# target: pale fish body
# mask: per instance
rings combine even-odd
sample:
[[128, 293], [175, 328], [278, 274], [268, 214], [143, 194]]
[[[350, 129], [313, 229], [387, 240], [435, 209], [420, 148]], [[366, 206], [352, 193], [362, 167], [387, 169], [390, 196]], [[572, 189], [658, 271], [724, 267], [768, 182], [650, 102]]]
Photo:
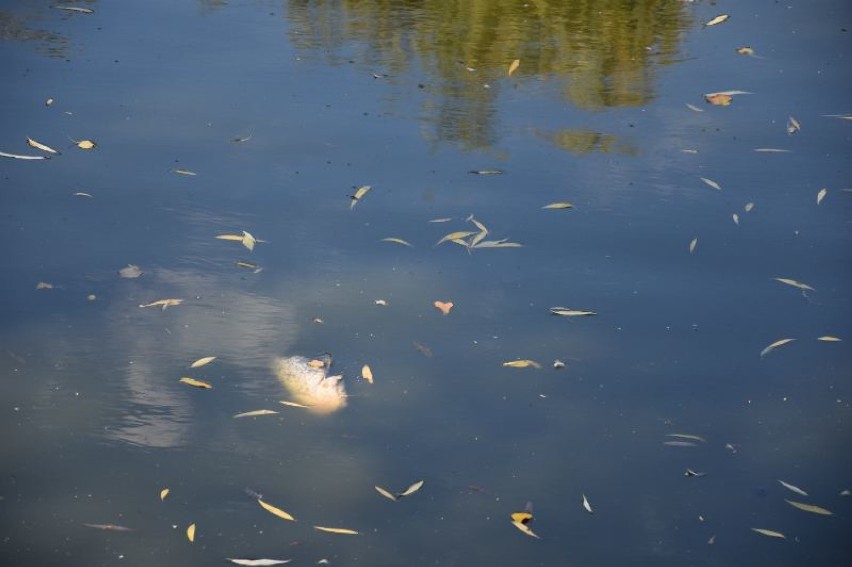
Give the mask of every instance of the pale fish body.
[[347, 405], [347, 396], [344, 383], [341, 375], [328, 376], [330, 357], [322, 357], [311, 359], [302, 356], [276, 357], [273, 362], [273, 370], [279, 380], [288, 391], [293, 400], [306, 406], [313, 413], [322, 415], [332, 413], [341, 409]]

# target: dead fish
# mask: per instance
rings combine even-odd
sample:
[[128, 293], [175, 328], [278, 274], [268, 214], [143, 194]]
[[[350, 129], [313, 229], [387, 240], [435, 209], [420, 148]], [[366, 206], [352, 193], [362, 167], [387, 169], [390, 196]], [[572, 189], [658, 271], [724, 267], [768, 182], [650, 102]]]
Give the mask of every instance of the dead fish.
[[[273, 368], [276, 375], [279, 380], [289, 392], [292, 398], [296, 401], [307, 406], [308, 411], [318, 414], [328, 414], [344, 408], [347, 404], [347, 396], [342, 375], [328, 376], [328, 371], [331, 364], [331, 356], [325, 355], [316, 359], [311, 359], [301, 356], [279, 357], [273, 360]], [[311, 364], [316, 360], [322, 360], [324, 364]]]

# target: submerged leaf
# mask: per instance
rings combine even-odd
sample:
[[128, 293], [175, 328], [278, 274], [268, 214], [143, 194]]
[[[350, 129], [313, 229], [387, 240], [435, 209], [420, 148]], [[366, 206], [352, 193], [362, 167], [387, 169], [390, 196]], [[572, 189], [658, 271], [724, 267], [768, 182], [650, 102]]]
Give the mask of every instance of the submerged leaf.
[[285, 520], [291, 521], [295, 521], [294, 517], [285, 511], [272, 505], [265, 502], [262, 499], [258, 498], [257, 501], [259, 505], [272, 514], [276, 516]]
[[666, 436], [675, 438], [693, 440], [702, 442], [706, 442], [706, 439], [700, 436], [692, 434], [670, 433]]
[[760, 356], [763, 357], [774, 349], [789, 343], [796, 340], [795, 338], [784, 338], [786, 339], [781, 339], [774, 342], [769, 345], [761, 351]]
[[279, 403], [286, 406], [302, 408], [309, 408], [310, 406], [286, 400], [280, 400]]
[[207, 356], [209, 357], [204, 357], [197, 360], [193, 362], [190, 366], [190, 368], [197, 368], [208, 364], [214, 361], [218, 357], [214, 356]]
[[788, 500], [785, 499], [785, 502], [798, 509], [808, 512], [820, 515], [824, 515], [828, 516], [833, 514], [832, 512], [826, 509], [819, 506]]
[[697, 236], [696, 238], [692, 239], [689, 244], [689, 250], [690, 254], [694, 253], [695, 249], [696, 249], [698, 241], [698, 240]]
[[583, 494], [582, 497], [582, 503], [583, 507], [588, 513], [592, 514], [593, 510], [585, 494]]
[[504, 173], [504, 170], [494, 169], [488, 169], [484, 170], [470, 170], [468, 173], [478, 175], [500, 175]]
[[210, 383], [203, 381], [190, 377], [183, 377], [179, 379], [179, 382], [198, 388], [203, 389], [212, 389], [213, 386]]
[[87, 523], [83, 523], [84, 526], [91, 528], [107, 531], [128, 532], [134, 530], [131, 528], [114, 524], [103, 524]]

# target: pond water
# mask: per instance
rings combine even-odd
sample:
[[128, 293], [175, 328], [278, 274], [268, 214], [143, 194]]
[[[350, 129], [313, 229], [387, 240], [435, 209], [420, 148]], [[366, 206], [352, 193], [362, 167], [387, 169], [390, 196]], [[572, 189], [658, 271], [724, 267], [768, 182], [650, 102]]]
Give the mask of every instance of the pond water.
[[[440, 0], [436, 1], [153, 1], [143, 2], [0, 2], [3, 127], [0, 152], [44, 156], [26, 137], [61, 151], [47, 160], [0, 159], [4, 276], [0, 282], [0, 428], [0, 555], [3, 565], [212, 565], [233, 558], [292, 559], [292, 565], [847, 565], [850, 560], [852, 465], [852, 295], [849, 284], [852, 235], [850, 6], [841, 0], [766, 2]], [[274, 356], [331, 354], [348, 391], [347, 408], [324, 416], [279, 402], [291, 398], [271, 371]], [[532, 504], [534, 538], [510, 522]], [[373, 488], [397, 492], [422, 479], [420, 491], [393, 502]], [[296, 517], [288, 522], [259, 507], [256, 495]], [[552, 306], [596, 313], [583, 316], [551, 315]], [[320, 532], [315, 525], [354, 529], [357, 535]], [[139, 278], [118, 275], [129, 263], [142, 269]], [[504, 362], [532, 360], [541, 368], [504, 366]], [[163, 299], [182, 299], [180, 305], [140, 307]], [[192, 388], [181, 377], [206, 381], [212, 389]], [[373, 384], [360, 377], [365, 363], [373, 370]], [[233, 418], [261, 408], [277, 414]], [[217, 359], [196, 369], [191, 362], [209, 355]], [[444, 316], [433, 302], [454, 304]], [[436, 245], [446, 234], [470, 233]], [[801, 510], [785, 501], [820, 506]]]

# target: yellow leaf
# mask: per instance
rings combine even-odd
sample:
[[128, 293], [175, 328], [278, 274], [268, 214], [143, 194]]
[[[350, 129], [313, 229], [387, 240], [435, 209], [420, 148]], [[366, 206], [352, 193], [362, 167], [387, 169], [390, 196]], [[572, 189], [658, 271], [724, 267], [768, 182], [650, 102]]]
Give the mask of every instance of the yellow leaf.
[[525, 524], [533, 520], [533, 516], [532, 513], [524, 511], [526, 512], [516, 512], [511, 514], [511, 520], [514, 522]]
[[532, 360], [526, 359], [519, 359], [521, 360], [516, 360], [504, 362], [501, 364], [505, 367], [518, 368], [524, 368], [531, 367], [539, 369], [542, 367], [538, 362]]
[[713, 93], [704, 95], [705, 100], [709, 103], [713, 105], [722, 106], [726, 106], [730, 105], [733, 99], [731, 95], [720, 93]]
[[198, 388], [205, 389], [210, 389], [213, 387], [210, 383], [189, 377], [181, 377], [179, 382]]
[[170, 491], [170, 489], [169, 488], [165, 488], [161, 490], [159, 494], [161, 501], [164, 501], [165, 499], [168, 495]]
[[216, 236], [217, 239], [232, 241], [237, 241], [241, 242], [242, 241], [244, 237], [243, 235], [231, 234], [221, 234]]
[[748, 56], [754, 56], [755, 52], [753, 48], [747, 46], [743, 46], [743, 47], [736, 48], [736, 53], [741, 55]]
[[709, 21], [704, 24], [704, 27], [709, 27], [717, 25], [722, 23], [728, 20], [730, 16], [727, 14], [721, 14], [713, 18]]
[[27, 144], [32, 147], [52, 154], [59, 154], [60, 152], [46, 145], [40, 143], [28, 137], [27, 138]]
[[514, 521], [512, 521], [512, 525], [513, 525], [519, 530], [525, 534], [536, 539], [540, 539], [538, 535], [533, 532], [525, 523]]
[[403, 497], [408, 496], [418, 491], [423, 486], [425, 481], [421, 480], [414, 483], [407, 488], [402, 492], [397, 495], [399, 497]]
[[279, 413], [273, 410], [261, 409], [260, 410], [256, 410], [240, 413], [233, 416], [233, 418], [239, 418], [252, 417], [275, 414]]
[[86, 150], [94, 149], [96, 147], [96, 143], [90, 140], [80, 140], [82, 141], [75, 142], [75, 144], [78, 148]]
[[439, 240], [435, 245], [435, 247], [445, 242], [450, 241], [459, 240], [475, 234], [475, 231], [456, 231], [446, 235]]
[[520, 64], [520, 60], [518, 59], [514, 59], [510, 64], [508, 70], [508, 76], [511, 76], [518, 68]]
[[454, 306], [453, 302], [444, 302], [436, 300], [433, 304], [437, 309], [441, 311], [443, 315], [448, 315], [451, 310]]
[[187, 527], [186, 532], [187, 539], [191, 542], [194, 542], [196, 529], [196, 525], [197, 524], [193, 523]]
[[786, 537], [783, 533], [767, 529], [761, 528], [750, 528], [754, 531], [762, 535], [775, 538], [786, 539]]
[[784, 499], [787, 503], [796, 508], [804, 511], [820, 515], [833, 515], [832, 512], [824, 508], [815, 505], [803, 503], [788, 500]]
[[209, 364], [217, 358], [216, 356], [211, 356], [207, 357], [201, 358], [191, 364], [190, 368], [197, 368]]
[[389, 237], [381, 239], [382, 242], [394, 243], [402, 245], [408, 247], [414, 247], [410, 243], [400, 238], [394, 237]]
[[330, 533], [348, 535], [360, 535], [357, 531], [345, 528], [340, 528], [320, 526], [312, 526], [317, 530], [326, 532]]
[[761, 351], [760, 356], [763, 357], [774, 349], [778, 347], [782, 346], [796, 340], [795, 338], [784, 338], [786, 339], [781, 339], [774, 342], [769, 345]]
[[564, 201], [559, 202], [554, 202], [546, 205], [541, 208], [545, 209], [570, 209], [574, 207], [571, 203]]
[[354, 208], [354, 207], [371, 189], [371, 185], [364, 185], [357, 188], [354, 194], [350, 196], [351, 200], [350, 205], [350, 210]]
[[285, 520], [291, 521], [295, 521], [294, 517], [285, 511], [272, 505], [267, 503], [260, 499], [257, 499], [259, 505], [269, 512], [276, 516]]
[[378, 486], [374, 486], [375, 489], [378, 493], [387, 498], [394, 501], [397, 501], [397, 497], [388, 491], [383, 488]]
[[139, 305], [140, 308], [153, 307], [160, 306], [164, 311], [167, 307], [180, 305], [183, 301], [183, 299], [175, 299], [163, 299], [154, 301], [150, 303], [146, 304]]
[[361, 374], [362, 378], [368, 382], [369, 384], [373, 384], [374, 380], [373, 379], [373, 375], [370, 366], [365, 364], [361, 370]]

